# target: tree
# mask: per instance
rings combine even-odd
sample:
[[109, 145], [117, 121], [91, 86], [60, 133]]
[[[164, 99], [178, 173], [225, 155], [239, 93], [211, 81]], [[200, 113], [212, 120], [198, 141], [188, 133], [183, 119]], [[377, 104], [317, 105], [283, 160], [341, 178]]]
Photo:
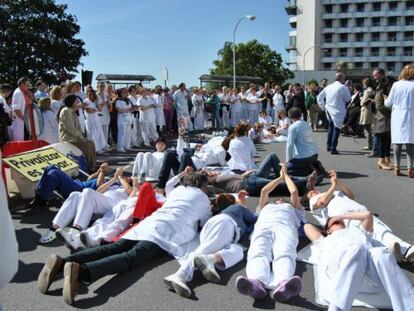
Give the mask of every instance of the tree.
[[76, 17], [66, 12], [67, 4], [56, 4], [54, 0], [1, 0], [0, 5], [0, 82], [6, 82], [16, 85], [18, 79], [23, 76], [28, 76], [33, 81], [42, 79], [48, 83], [59, 83], [59, 73], [62, 69], [66, 70], [69, 79], [74, 77], [80, 62], [81, 57], [89, 54], [84, 48], [84, 41], [75, 37], [80, 30]]
[[[264, 82], [272, 82], [281, 84], [286, 80], [294, 77], [293, 73], [288, 69], [283, 66], [283, 61], [281, 55], [272, 49], [267, 45], [259, 43], [257, 40], [252, 40], [246, 43], [240, 43], [236, 45], [236, 74], [239, 76], [256, 76], [262, 78]], [[232, 42], [225, 42], [224, 47], [218, 51], [218, 59], [212, 62], [215, 68], [209, 70], [211, 74], [224, 75], [233, 75], [233, 58]]]

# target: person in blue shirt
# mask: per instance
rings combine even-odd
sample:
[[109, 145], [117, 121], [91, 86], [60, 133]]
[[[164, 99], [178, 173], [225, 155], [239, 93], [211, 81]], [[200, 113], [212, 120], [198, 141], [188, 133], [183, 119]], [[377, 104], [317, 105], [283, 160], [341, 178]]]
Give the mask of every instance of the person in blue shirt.
[[47, 91], [47, 86], [45, 82], [41, 80], [40, 80], [36, 82], [36, 86], [37, 90], [34, 95], [35, 95], [36, 100], [39, 100], [40, 98], [49, 97], [49, 95]]
[[236, 244], [243, 235], [251, 233], [258, 216], [246, 207], [246, 191], [239, 191], [237, 202], [233, 195], [228, 193], [217, 196], [212, 209], [214, 216], [207, 221], [200, 233], [200, 246], [190, 254], [177, 272], [165, 278], [164, 282], [168, 289], [175, 291], [179, 296], [188, 297], [192, 294], [186, 283], [192, 280], [195, 268], [199, 270], [206, 279], [211, 282], [216, 283], [220, 281], [220, 277], [215, 268], [223, 270], [235, 265], [242, 260], [244, 256], [243, 249], [239, 244]]
[[309, 125], [306, 121], [302, 120], [302, 113], [300, 109], [296, 107], [294, 107], [289, 110], [288, 115], [292, 122], [289, 128], [288, 133], [286, 149], [286, 161], [289, 175], [298, 176], [307, 176], [314, 168], [314, 164], [318, 158], [318, 149], [314, 140], [311, 127]]

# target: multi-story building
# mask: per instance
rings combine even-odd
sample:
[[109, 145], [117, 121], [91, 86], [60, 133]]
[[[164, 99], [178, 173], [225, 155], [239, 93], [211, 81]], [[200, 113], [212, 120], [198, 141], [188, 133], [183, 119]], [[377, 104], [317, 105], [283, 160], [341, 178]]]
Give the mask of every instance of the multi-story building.
[[414, 0], [314, 0], [288, 0], [285, 7], [292, 29], [289, 33], [289, 44], [287, 48], [289, 55], [289, 68], [294, 71], [335, 71], [340, 64], [355, 72], [363, 72], [375, 67], [380, 67], [398, 74], [404, 65], [414, 61], [413, 53], [414, 45]]

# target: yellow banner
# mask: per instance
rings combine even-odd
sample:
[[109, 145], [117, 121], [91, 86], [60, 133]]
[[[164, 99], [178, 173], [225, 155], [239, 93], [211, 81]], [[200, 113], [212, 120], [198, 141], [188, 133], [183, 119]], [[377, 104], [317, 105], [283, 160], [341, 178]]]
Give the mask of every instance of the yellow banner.
[[38, 181], [41, 177], [46, 166], [52, 164], [56, 165], [61, 168], [64, 172], [78, 167], [78, 164], [61, 153], [52, 147], [51, 147], [40, 150], [37, 150], [16, 155], [9, 157], [3, 159], [8, 165], [16, 170], [31, 181]]

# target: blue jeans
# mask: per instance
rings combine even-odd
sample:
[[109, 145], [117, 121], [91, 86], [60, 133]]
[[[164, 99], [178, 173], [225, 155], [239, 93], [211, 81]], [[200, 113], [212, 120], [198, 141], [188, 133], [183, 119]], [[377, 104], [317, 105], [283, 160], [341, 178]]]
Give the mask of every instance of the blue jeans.
[[340, 134], [340, 129], [335, 127], [334, 122], [331, 120], [329, 120], [327, 142], [327, 150], [329, 151], [335, 151], [338, 143], [338, 139]]
[[45, 169], [43, 174], [37, 185], [36, 190], [39, 196], [44, 200], [50, 200], [54, 191], [56, 191], [66, 199], [71, 193], [77, 191], [81, 191], [85, 188], [89, 188], [96, 189], [96, 179], [83, 182], [75, 181], [59, 168], [54, 165], [48, 165]]
[[373, 138], [373, 148], [372, 152], [375, 156], [379, 156], [380, 152], [380, 141], [379, 137], [375, 134]]
[[313, 155], [313, 156], [305, 158], [296, 158], [292, 159], [287, 163], [287, 167], [289, 175], [298, 176], [306, 176], [310, 174], [313, 170], [314, 169], [313, 164], [318, 158], [318, 154]]

